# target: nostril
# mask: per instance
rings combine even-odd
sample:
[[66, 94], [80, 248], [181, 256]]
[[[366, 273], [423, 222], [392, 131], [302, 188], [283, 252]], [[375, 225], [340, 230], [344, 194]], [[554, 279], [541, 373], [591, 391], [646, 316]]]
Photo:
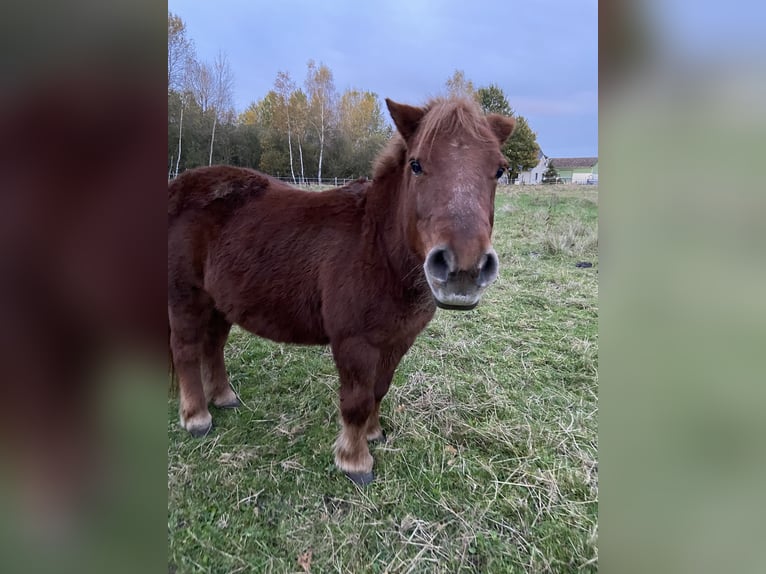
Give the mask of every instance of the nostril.
[[447, 281], [452, 273], [450, 267], [451, 255], [445, 248], [435, 248], [428, 255], [425, 266], [428, 273], [432, 278], [441, 281]]
[[499, 262], [496, 254], [493, 250], [486, 253], [480, 266], [479, 281], [482, 286], [488, 285], [496, 279], [499, 267]]

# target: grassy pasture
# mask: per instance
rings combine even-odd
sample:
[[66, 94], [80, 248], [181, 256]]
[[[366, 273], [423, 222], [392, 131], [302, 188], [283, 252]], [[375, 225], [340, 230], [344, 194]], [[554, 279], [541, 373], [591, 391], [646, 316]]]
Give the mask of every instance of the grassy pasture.
[[[502, 272], [477, 309], [465, 314], [440, 310], [401, 363], [380, 414], [389, 442], [372, 448], [377, 481], [360, 490], [332, 466], [332, 444], [338, 430], [337, 378], [328, 348], [278, 345], [234, 329], [226, 350], [231, 382], [246, 404], [236, 412], [213, 411], [215, 426], [209, 437], [195, 441], [177, 426], [177, 398], [168, 399], [168, 572], [345, 572], [349, 573], [590, 572], [597, 571], [597, 268], [597, 188], [589, 186], [512, 186], [498, 189], [494, 241]], [[593, 262], [593, 268], [576, 268], [578, 261]]]

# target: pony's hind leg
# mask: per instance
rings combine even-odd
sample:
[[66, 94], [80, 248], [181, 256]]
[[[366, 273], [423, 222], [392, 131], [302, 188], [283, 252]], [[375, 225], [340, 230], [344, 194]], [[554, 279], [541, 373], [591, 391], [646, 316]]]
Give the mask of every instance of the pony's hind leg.
[[358, 339], [347, 339], [337, 343], [333, 342], [332, 347], [333, 353], [340, 378], [340, 405], [342, 424], [342, 429], [335, 443], [335, 464], [341, 470], [354, 482], [359, 485], [365, 485], [373, 481], [373, 460], [367, 444], [367, 422], [374, 408], [375, 403], [374, 390], [374, 377], [369, 375], [374, 372], [379, 354], [377, 350]]
[[200, 316], [197, 311], [184, 308], [169, 308], [169, 317], [171, 329], [170, 343], [174, 367], [178, 378], [180, 395], [179, 402], [180, 425], [196, 438], [206, 435], [212, 427], [212, 417], [208, 409], [200, 371], [200, 360], [203, 344], [199, 322]]
[[219, 311], [213, 309], [205, 336], [201, 365], [202, 382], [207, 402], [211, 402], [218, 408], [234, 408], [241, 405], [238, 397], [231, 387], [226, 372], [224, 357], [224, 348], [227, 340], [231, 325]]

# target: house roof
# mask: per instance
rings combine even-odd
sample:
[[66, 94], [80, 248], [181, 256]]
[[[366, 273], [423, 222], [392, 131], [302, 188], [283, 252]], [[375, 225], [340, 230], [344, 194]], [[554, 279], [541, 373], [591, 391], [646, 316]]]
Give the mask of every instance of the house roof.
[[594, 166], [598, 161], [598, 157], [583, 157], [579, 158], [552, 158], [551, 162], [555, 168], [582, 168], [586, 167], [589, 168]]

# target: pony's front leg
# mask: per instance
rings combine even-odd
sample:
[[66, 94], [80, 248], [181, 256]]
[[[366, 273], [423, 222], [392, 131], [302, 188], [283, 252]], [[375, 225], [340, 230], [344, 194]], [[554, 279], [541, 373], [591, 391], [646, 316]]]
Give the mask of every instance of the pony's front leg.
[[366, 439], [369, 443], [378, 443], [376, 442], [384, 443], [387, 439], [385, 432], [382, 428], [379, 419], [380, 401], [377, 399], [367, 422], [365, 431]]
[[341, 470], [354, 482], [359, 485], [369, 484], [374, 478], [372, 470], [374, 463], [367, 444], [368, 420], [375, 406], [375, 381], [376, 369], [380, 355], [379, 351], [360, 338], [350, 338], [331, 344], [340, 379], [340, 405], [342, 429], [335, 443], [335, 464]]
[[376, 376], [374, 388], [374, 393], [375, 403], [367, 422], [366, 431], [366, 438], [368, 442], [384, 442], [388, 439], [380, 423], [379, 414], [381, 401], [388, 391], [396, 369], [402, 358], [412, 344], [413, 340], [406, 340], [400, 345], [391, 349], [380, 355], [379, 361], [376, 371]]

